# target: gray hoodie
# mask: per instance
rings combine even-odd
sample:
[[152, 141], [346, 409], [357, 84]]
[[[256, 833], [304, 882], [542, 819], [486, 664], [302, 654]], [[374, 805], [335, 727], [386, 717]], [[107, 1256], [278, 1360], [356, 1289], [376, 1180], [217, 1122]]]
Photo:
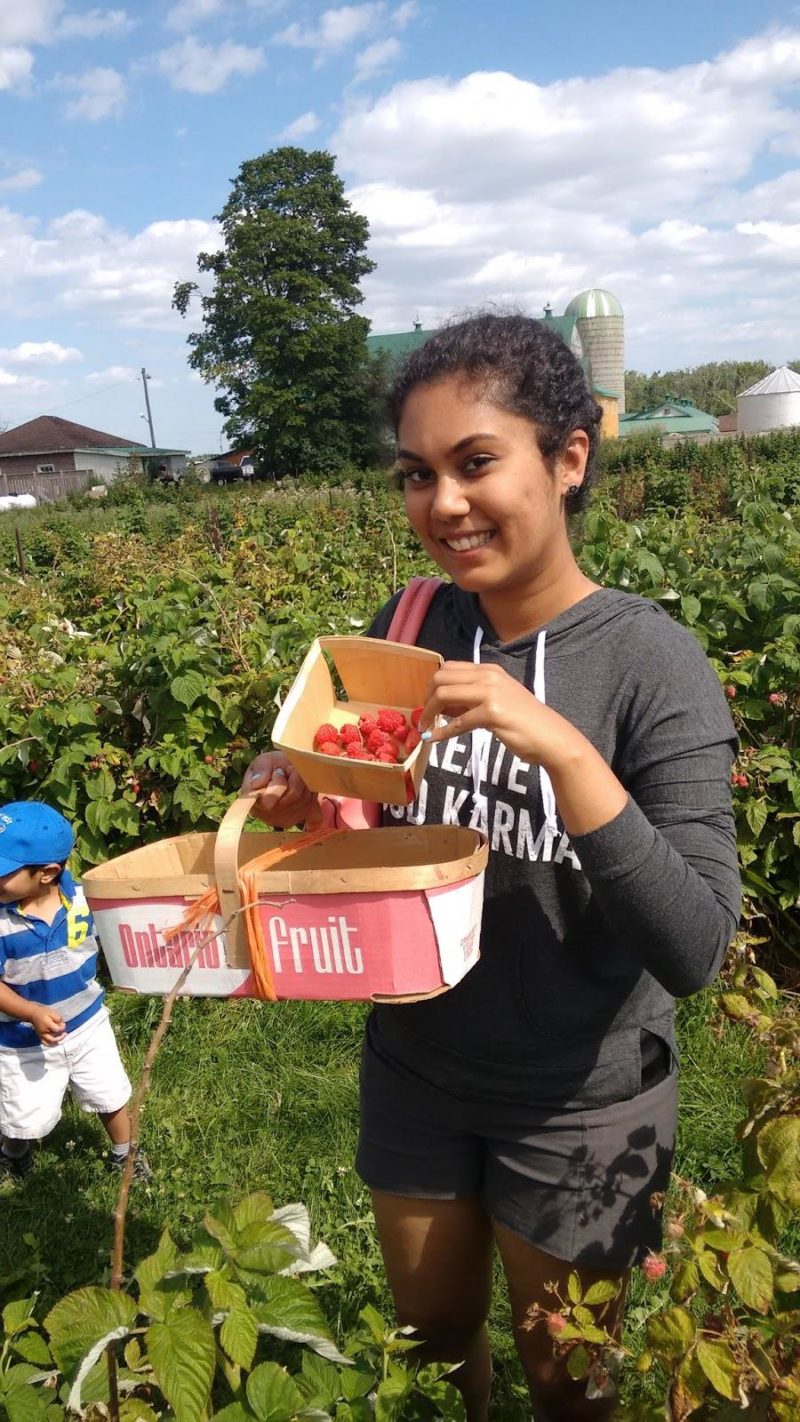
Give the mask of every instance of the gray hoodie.
[[[480, 828], [490, 837], [480, 961], [457, 987], [425, 1003], [375, 1007], [367, 1030], [378, 1053], [457, 1096], [561, 1108], [590, 1108], [628, 1099], [641, 1089], [641, 1046], [651, 1033], [674, 1049], [674, 998], [695, 992], [715, 977], [738, 924], [740, 892], [729, 777], [737, 740], [719, 681], [695, 638], [652, 601], [602, 588], [524, 638], [502, 645], [474, 596], [447, 583], [437, 592], [417, 642], [455, 660], [478, 660], [499, 665], [577, 727], [600, 752], [630, 794], [626, 807], [606, 826], [570, 840], [558, 818], [549, 779], [539, 768], [521, 761], [486, 731], [435, 746], [419, 798], [412, 807], [386, 807], [383, 823], [458, 823]], [[397, 598], [378, 614], [369, 635], [385, 636]]]

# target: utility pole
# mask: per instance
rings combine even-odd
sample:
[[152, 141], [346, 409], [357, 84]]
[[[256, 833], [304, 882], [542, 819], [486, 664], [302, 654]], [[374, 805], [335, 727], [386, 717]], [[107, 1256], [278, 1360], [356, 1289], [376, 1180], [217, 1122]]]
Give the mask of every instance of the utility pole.
[[149, 377], [145, 367], [141, 367], [141, 376], [143, 385], [146, 408], [151, 440], [151, 447], [155, 449], [156, 445], [150, 403], [149, 399], [148, 384], [147, 384]]

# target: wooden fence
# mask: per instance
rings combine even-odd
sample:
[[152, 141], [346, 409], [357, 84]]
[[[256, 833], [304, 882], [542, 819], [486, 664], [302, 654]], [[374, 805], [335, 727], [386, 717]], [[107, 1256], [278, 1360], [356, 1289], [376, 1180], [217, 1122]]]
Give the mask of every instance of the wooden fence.
[[81, 492], [92, 485], [103, 481], [92, 471], [58, 470], [51, 474], [26, 473], [7, 473], [0, 468], [0, 495], [19, 494], [33, 494], [39, 503], [51, 503], [73, 492]]

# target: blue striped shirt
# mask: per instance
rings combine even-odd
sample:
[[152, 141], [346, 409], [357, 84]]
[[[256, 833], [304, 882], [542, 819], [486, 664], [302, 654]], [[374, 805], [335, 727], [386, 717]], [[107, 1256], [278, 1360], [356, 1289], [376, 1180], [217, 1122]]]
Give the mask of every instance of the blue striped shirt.
[[[96, 979], [98, 946], [92, 917], [82, 890], [64, 870], [59, 885], [63, 904], [50, 924], [32, 914], [21, 913], [18, 904], [0, 905], [0, 980], [27, 1001], [54, 1007], [62, 1015], [68, 1032], [76, 1030], [102, 1007], [104, 993]], [[32, 1025], [0, 1012], [0, 1047], [20, 1048], [38, 1045], [39, 1039]]]

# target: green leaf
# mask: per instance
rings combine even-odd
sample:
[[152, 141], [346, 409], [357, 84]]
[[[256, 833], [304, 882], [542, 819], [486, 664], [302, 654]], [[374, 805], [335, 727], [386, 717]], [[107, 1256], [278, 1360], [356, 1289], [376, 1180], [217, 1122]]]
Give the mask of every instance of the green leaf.
[[573, 1271], [568, 1275], [567, 1289], [569, 1300], [574, 1304], [579, 1304], [582, 1300], [582, 1290], [580, 1280], [578, 1274]]
[[[168, 1298], [164, 1294], [163, 1289], [171, 1270], [174, 1270], [179, 1258], [179, 1252], [167, 1229], [164, 1229], [155, 1252], [140, 1262], [133, 1274], [140, 1286], [140, 1309], [154, 1318], [162, 1319], [168, 1310]], [[170, 1277], [169, 1284], [170, 1290], [174, 1291], [176, 1281]]]
[[694, 624], [700, 615], [702, 608], [701, 600], [693, 594], [685, 593], [681, 595], [681, 610], [684, 621], [690, 626]]
[[46, 1341], [42, 1335], [35, 1331], [27, 1331], [15, 1337], [12, 1345], [16, 1354], [28, 1362], [39, 1367], [49, 1367], [52, 1363], [52, 1357]]
[[748, 799], [745, 805], [745, 817], [755, 839], [758, 839], [768, 819], [768, 801], [764, 798], [758, 799]]
[[313, 1353], [306, 1351], [303, 1355], [301, 1376], [296, 1380], [302, 1391], [306, 1404], [313, 1403], [330, 1411], [336, 1401], [342, 1394], [341, 1374], [335, 1366]]
[[777, 999], [779, 994], [775, 981], [768, 973], [759, 967], [755, 966], [752, 969], [753, 977], [763, 992], [771, 999]]
[[158, 1416], [151, 1406], [136, 1396], [130, 1396], [121, 1401], [119, 1410], [120, 1422], [158, 1422]]
[[253, 1422], [254, 1414], [240, 1402], [236, 1401], [221, 1409], [213, 1413], [214, 1422]]
[[[304, 1343], [336, 1364], [349, 1362], [335, 1347], [329, 1327], [315, 1296], [301, 1280], [276, 1275], [262, 1279], [251, 1294], [251, 1306], [259, 1325], [259, 1330], [283, 1340]], [[382, 1341], [382, 1332], [376, 1341]]]
[[258, 1339], [258, 1326], [255, 1317], [246, 1306], [239, 1305], [232, 1308], [223, 1322], [220, 1331], [220, 1344], [232, 1362], [245, 1369], [250, 1369], [254, 1358]]
[[722, 1270], [717, 1254], [712, 1249], [701, 1249], [697, 1257], [697, 1265], [702, 1276], [711, 1287], [719, 1291], [725, 1287], [725, 1276]]
[[242, 1286], [232, 1280], [226, 1270], [210, 1271], [204, 1275], [203, 1281], [214, 1309], [226, 1311], [246, 1304], [246, 1294]]
[[344, 1369], [341, 1375], [341, 1390], [344, 1398], [350, 1401], [366, 1396], [374, 1386], [376, 1379], [373, 1372], [364, 1370], [363, 1366]]
[[571, 1377], [575, 1380], [582, 1380], [587, 1374], [591, 1364], [591, 1357], [584, 1345], [580, 1344], [571, 1350], [567, 1358], [567, 1369]]
[[688, 1350], [695, 1336], [695, 1323], [690, 1313], [680, 1305], [666, 1309], [652, 1316], [647, 1320], [646, 1329], [648, 1346], [663, 1357], [669, 1359], [681, 1358]]
[[597, 1305], [612, 1300], [619, 1295], [621, 1285], [611, 1280], [600, 1280], [590, 1286], [583, 1298], [584, 1305]]
[[375, 1422], [398, 1422], [402, 1414], [404, 1403], [413, 1385], [412, 1374], [399, 1373], [385, 1378], [379, 1385], [375, 1400]]
[[45, 1319], [52, 1354], [60, 1370], [71, 1385], [68, 1405], [75, 1411], [81, 1410], [80, 1391], [82, 1381], [109, 1342], [126, 1336], [134, 1324], [137, 1312], [136, 1302], [125, 1293], [93, 1286], [76, 1290], [59, 1301]]
[[209, 1324], [195, 1308], [182, 1308], [169, 1315], [165, 1321], [153, 1323], [146, 1332], [146, 1348], [157, 1384], [175, 1414], [177, 1422], [199, 1422], [209, 1399], [215, 1367], [216, 1349], [214, 1333]]
[[0, 1403], [5, 1410], [10, 1422], [43, 1422], [48, 1404], [52, 1395], [48, 1395], [32, 1386], [23, 1384], [10, 1387], [2, 1396]]
[[696, 1350], [697, 1360], [709, 1381], [719, 1394], [733, 1401], [737, 1400], [739, 1395], [738, 1387], [739, 1369], [728, 1345], [722, 1340], [707, 1340], [702, 1338], [697, 1341]]
[[761, 1313], [767, 1313], [774, 1294], [774, 1286], [772, 1264], [765, 1251], [753, 1246], [731, 1251], [726, 1264], [728, 1274], [740, 1297], [747, 1307]]
[[203, 677], [197, 672], [190, 669], [176, 676], [170, 684], [170, 691], [174, 699], [190, 709], [205, 692], [205, 682]]
[[36, 1299], [36, 1294], [29, 1298], [13, 1300], [6, 1305], [2, 1311], [3, 1330], [8, 1337], [12, 1336], [18, 1332], [33, 1326], [32, 1314]]
[[255, 1192], [243, 1198], [236, 1206], [233, 1211], [233, 1220], [236, 1231], [240, 1234], [253, 1224], [266, 1224], [274, 1214], [274, 1204], [270, 1196], [263, 1192]]
[[297, 1385], [284, 1369], [274, 1362], [265, 1362], [256, 1367], [247, 1379], [246, 1388], [247, 1401], [260, 1422], [289, 1422], [303, 1405], [303, 1397]]
[[757, 1138], [757, 1153], [766, 1174], [770, 1189], [778, 1198], [793, 1208], [800, 1208], [800, 1116], [781, 1116], [767, 1123], [760, 1131]]

